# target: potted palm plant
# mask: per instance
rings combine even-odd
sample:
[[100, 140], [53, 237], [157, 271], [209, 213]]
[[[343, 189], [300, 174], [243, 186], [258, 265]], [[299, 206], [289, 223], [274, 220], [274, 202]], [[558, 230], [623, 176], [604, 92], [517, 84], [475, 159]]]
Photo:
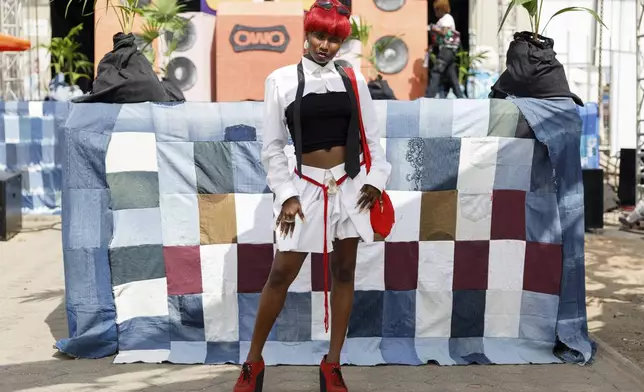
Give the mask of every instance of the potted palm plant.
[[[144, 14], [151, 15], [159, 12], [159, 7], [153, 7], [144, 11], [146, 7], [140, 7], [140, 0], [121, 0], [116, 4], [110, 0], [103, 0], [105, 3], [104, 12], [114, 12], [121, 31], [116, 33], [113, 37], [113, 50], [107, 53], [98, 64], [96, 78], [93, 83], [91, 93], [75, 100], [75, 102], [133, 103], [142, 102], [163, 102], [183, 100], [183, 97], [177, 97], [175, 93], [162, 84], [151, 63], [137, 47], [135, 37], [132, 33], [136, 17]], [[172, 3], [177, 14], [181, 9], [177, 4], [177, 0], [167, 0], [164, 5]], [[69, 0], [68, 6], [74, 2], [83, 2], [83, 9], [87, 6], [87, 0]], [[148, 21], [148, 26], [151, 30], [157, 26]], [[96, 5], [98, 0], [94, 0], [92, 9], [97, 10]]]
[[54, 71], [55, 75], [49, 86], [49, 97], [55, 100], [65, 101], [83, 94], [77, 83], [79, 79], [84, 78], [90, 79], [89, 73], [93, 70], [93, 64], [88, 60], [87, 56], [79, 51], [81, 44], [74, 38], [79, 35], [83, 29], [83, 25], [79, 24], [71, 29], [65, 37], [53, 37], [49, 43], [40, 46], [48, 51], [51, 57], [50, 66]]
[[586, 7], [572, 6], [563, 8], [554, 13], [546, 23], [542, 23], [543, 0], [511, 0], [501, 21], [498, 32], [500, 33], [505, 22], [511, 10], [515, 7], [523, 7], [528, 13], [532, 31], [516, 32], [514, 38], [508, 49], [506, 59], [506, 69], [492, 87], [491, 98], [504, 98], [509, 95], [523, 97], [543, 98], [564, 97], [572, 98], [578, 105], [583, 105], [583, 101], [574, 94], [570, 90], [563, 66], [556, 58], [553, 39], [541, 35], [547, 26], [554, 17], [571, 12], [585, 12], [591, 15], [597, 22], [606, 27], [596, 12]]

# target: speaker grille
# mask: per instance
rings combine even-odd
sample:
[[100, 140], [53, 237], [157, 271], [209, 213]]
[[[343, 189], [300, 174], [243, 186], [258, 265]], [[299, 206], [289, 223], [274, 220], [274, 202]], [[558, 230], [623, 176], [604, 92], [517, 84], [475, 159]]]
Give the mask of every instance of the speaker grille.
[[405, 3], [405, 0], [373, 0], [377, 8], [383, 11], [390, 12], [396, 11], [403, 7]]
[[384, 36], [377, 40], [374, 46], [376, 47], [376, 54], [375, 65], [379, 72], [386, 74], [395, 74], [401, 72], [407, 64], [409, 60], [409, 50], [404, 41], [399, 38], [392, 36]]
[[[182, 32], [180, 32], [177, 38], [178, 40], [176, 50], [178, 52], [184, 52], [191, 49], [194, 45], [197, 38], [196, 33], [196, 29], [191, 19], [183, 18], [186, 22], [186, 23]], [[164, 32], [164, 37], [167, 43], [171, 42], [174, 38], [175, 33], [169, 31]]]
[[179, 88], [183, 91], [189, 90], [196, 84], [197, 78], [197, 70], [195, 64], [189, 59], [185, 57], [177, 57], [170, 60], [167, 66], [168, 79], [174, 83]]

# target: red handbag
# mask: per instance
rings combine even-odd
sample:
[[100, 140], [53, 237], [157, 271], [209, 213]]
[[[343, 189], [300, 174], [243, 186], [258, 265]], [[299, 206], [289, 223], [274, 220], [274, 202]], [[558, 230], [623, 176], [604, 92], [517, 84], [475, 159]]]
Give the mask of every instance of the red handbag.
[[[395, 222], [395, 217], [394, 208], [390, 198], [387, 193], [383, 190], [381, 194], [381, 201], [377, 200], [373, 207], [371, 208], [370, 213], [371, 224], [374, 232], [385, 238], [389, 235]], [[362, 147], [366, 169], [368, 174], [371, 168], [371, 157], [364, 129], [361, 110], [360, 101], [356, 76], [352, 68], [348, 67], [344, 69], [351, 82], [358, 105], [359, 124]]]

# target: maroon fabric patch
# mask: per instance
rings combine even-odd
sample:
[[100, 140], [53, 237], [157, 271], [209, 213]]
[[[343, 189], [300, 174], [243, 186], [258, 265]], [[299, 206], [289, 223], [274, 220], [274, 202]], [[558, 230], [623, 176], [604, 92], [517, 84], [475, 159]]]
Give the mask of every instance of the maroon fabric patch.
[[417, 290], [418, 276], [419, 254], [419, 242], [385, 242], [385, 289], [402, 291], [413, 290]]
[[493, 194], [491, 229], [491, 239], [496, 240], [504, 240], [508, 239], [515, 240], [526, 240], [525, 205], [526, 194], [524, 191], [510, 190], [495, 190]]
[[261, 292], [268, 278], [274, 258], [274, 251], [273, 244], [237, 244], [238, 278], [238, 293], [256, 293]]
[[562, 275], [562, 246], [557, 244], [550, 244], [531, 242], [526, 242], [526, 251], [524, 273], [524, 290], [555, 295], [559, 295]]
[[165, 263], [168, 295], [200, 294], [203, 293], [200, 254], [200, 246], [173, 246], [171, 247], [164, 247], [163, 251]]
[[489, 241], [456, 241], [455, 244], [453, 290], [486, 290], [488, 283], [489, 245]]
[[[320, 292], [324, 292], [324, 277], [323, 258], [323, 254], [319, 253], [311, 253], [311, 275], [312, 291]], [[333, 256], [333, 251], [329, 255], [329, 270], [328, 274], [329, 290], [331, 289], [332, 280], [331, 267], [332, 260]]]

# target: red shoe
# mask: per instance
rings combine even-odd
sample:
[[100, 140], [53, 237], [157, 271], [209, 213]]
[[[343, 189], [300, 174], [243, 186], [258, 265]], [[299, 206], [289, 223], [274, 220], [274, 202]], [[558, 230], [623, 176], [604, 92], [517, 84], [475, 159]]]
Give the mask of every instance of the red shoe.
[[242, 367], [240, 375], [232, 392], [262, 392], [265, 366], [263, 359], [261, 361], [255, 362], [245, 362]]
[[326, 362], [326, 355], [325, 355], [320, 365], [320, 392], [348, 392], [348, 390], [342, 376], [340, 364], [338, 363], [330, 363]]

